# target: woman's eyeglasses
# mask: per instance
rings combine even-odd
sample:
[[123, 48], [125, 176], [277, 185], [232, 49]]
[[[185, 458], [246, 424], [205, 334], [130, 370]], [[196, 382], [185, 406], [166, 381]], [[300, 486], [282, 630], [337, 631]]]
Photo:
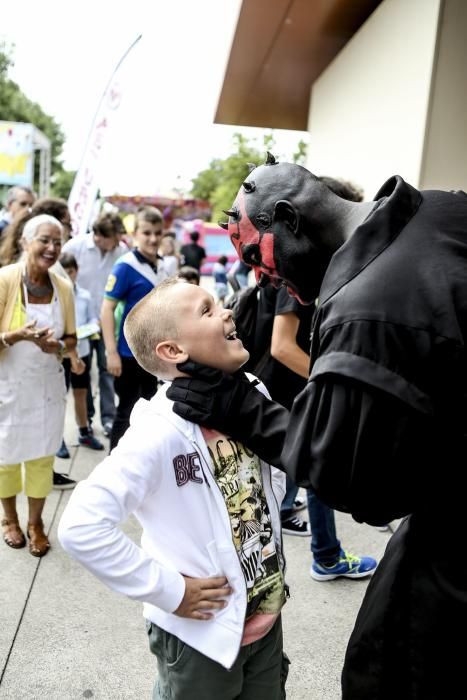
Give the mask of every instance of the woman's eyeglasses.
[[62, 245], [62, 240], [60, 239], [51, 239], [43, 237], [38, 237], [33, 240], [39, 241], [38, 242], [45, 247], [49, 247], [52, 244], [55, 249], [61, 249]]

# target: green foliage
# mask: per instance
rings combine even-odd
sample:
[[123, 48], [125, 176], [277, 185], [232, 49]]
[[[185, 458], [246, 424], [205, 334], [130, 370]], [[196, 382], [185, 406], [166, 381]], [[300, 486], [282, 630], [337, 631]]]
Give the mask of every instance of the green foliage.
[[31, 123], [48, 137], [51, 142], [52, 158], [52, 173], [62, 172], [63, 168], [60, 158], [65, 139], [63, 131], [53, 117], [47, 114], [39, 105], [28, 98], [16, 83], [8, 78], [9, 68], [13, 65], [12, 54], [12, 47], [8, 47], [5, 43], [0, 43], [0, 120]]
[[[240, 133], [235, 133], [233, 137], [233, 153], [225, 159], [213, 159], [208, 168], [202, 171], [192, 180], [193, 184], [191, 196], [206, 200], [211, 204], [213, 211], [212, 217], [213, 221], [226, 220], [223, 210], [229, 209], [235, 199], [241, 183], [249, 173], [248, 163], [259, 165], [265, 162], [266, 151], [273, 152], [275, 144], [273, 133], [268, 133], [263, 136], [263, 147], [259, 149]], [[293, 162], [301, 164], [305, 162], [307, 145], [302, 139], [297, 145], [297, 150], [293, 157]]]
[[247, 163], [253, 163], [257, 165], [264, 163], [266, 150], [273, 148], [274, 143], [272, 135], [264, 136], [264, 150], [260, 151], [255, 146], [251, 145], [248, 139], [239, 132], [233, 135], [233, 144], [234, 152], [225, 159], [215, 159], [211, 161], [208, 169], [202, 171], [193, 179], [192, 196], [209, 201], [213, 209], [212, 221], [225, 220], [225, 215], [222, 210], [230, 207], [235, 198], [241, 183], [247, 176], [249, 172]]
[[51, 196], [57, 197], [68, 200], [69, 195], [76, 175], [76, 171], [59, 170], [51, 178]]
[[305, 141], [301, 139], [297, 145], [297, 149], [292, 156], [293, 162], [299, 165], [304, 165], [306, 161], [308, 145]]
[[6, 78], [9, 69], [13, 64], [11, 57], [11, 50], [6, 46], [4, 42], [0, 42], [0, 81]]
[[210, 163], [209, 168], [198, 173], [198, 175], [193, 180], [193, 185], [191, 195], [195, 198], [203, 200], [210, 201], [212, 195], [219, 183], [222, 177], [222, 162], [218, 159], [213, 159]]

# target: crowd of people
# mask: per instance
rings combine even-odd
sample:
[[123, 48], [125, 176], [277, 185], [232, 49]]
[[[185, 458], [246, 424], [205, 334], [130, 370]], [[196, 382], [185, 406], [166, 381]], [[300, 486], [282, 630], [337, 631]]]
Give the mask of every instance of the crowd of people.
[[[142, 207], [136, 214], [131, 247], [124, 243], [120, 217], [102, 213], [89, 233], [71, 238], [69, 213], [63, 200], [37, 200], [28, 189], [13, 188], [8, 195], [0, 245], [0, 436], [0, 495], [5, 545], [19, 550], [28, 543], [17, 515], [16, 498], [23, 489], [28, 499], [27, 537], [30, 554], [44, 557], [50, 546], [41, 517], [51, 487], [74, 488], [57, 531], [61, 546], [110, 588], [143, 602], [150, 646], [159, 667], [154, 697], [284, 699], [289, 660], [283, 649], [281, 612], [288, 596], [283, 534], [311, 537], [311, 577], [318, 581], [372, 577], [349, 643], [341, 681], [344, 700], [442, 699], [462, 686], [462, 650], [456, 642], [467, 618], [464, 568], [450, 566], [462, 541], [465, 441], [465, 349], [467, 292], [463, 266], [467, 200], [464, 193], [420, 192], [396, 176], [385, 183], [372, 202], [346, 183], [314, 175], [298, 165], [278, 163], [269, 153], [266, 163], [250, 172], [229, 212], [228, 231], [240, 259], [230, 270], [225, 255], [213, 265], [212, 296], [199, 278], [206, 254], [195, 231], [180, 249], [171, 233], [164, 235], [162, 214], [153, 207]], [[66, 387], [71, 383], [80, 446], [104, 450], [92, 427], [95, 411], [89, 370], [95, 350], [99, 374], [101, 426], [111, 451], [87, 478], [78, 484], [53, 470], [54, 456], [68, 451], [63, 439]], [[334, 508], [381, 529], [394, 519], [403, 519], [381, 562], [346, 551], [336, 535]], [[225, 299], [251, 282], [251, 272], [259, 285], [256, 342], [268, 347], [253, 375], [242, 370], [249, 358]], [[141, 546], [133, 542], [119, 526], [132, 513], [142, 527]], [[309, 523], [296, 515], [308, 505]], [[436, 500], [439, 516], [433, 526], [432, 507]], [[306, 488], [307, 502], [299, 497], [298, 486]], [[434, 280], [442, 277], [443, 287], [435, 291]]]
[[[51, 488], [62, 490], [75, 488], [76, 482], [68, 474], [54, 470], [54, 456], [69, 460], [70, 452], [63, 437], [65, 392], [71, 386], [79, 445], [94, 450], [105, 450], [105, 443], [96, 432], [94, 394], [91, 379], [93, 358], [96, 362], [101, 430], [113, 449], [127, 428], [134, 404], [140, 398], [151, 398], [157, 390], [158, 380], [139, 366], [127, 344], [123, 332], [125, 318], [133, 306], [164, 279], [177, 274], [188, 282], [199, 285], [201, 268], [206, 258], [206, 251], [198, 243], [199, 233], [191, 233], [190, 242], [180, 246], [172, 232], [163, 232], [163, 216], [155, 207], [143, 207], [136, 213], [134, 233], [128, 236], [120, 216], [115, 213], [101, 213], [88, 233], [71, 236], [71, 219], [66, 200], [52, 197], [37, 199], [30, 188], [14, 186], [8, 190], [0, 222], [0, 284], [3, 292], [0, 301], [1, 344], [0, 367], [3, 388], [1, 423], [5, 439], [1, 443], [0, 495], [4, 512], [2, 527], [5, 542], [15, 548], [24, 547], [27, 541], [19, 524], [15, 504], [16, 496], [23, 488], [31, 503], [27, 531], [40, 527], [41, 547], [36, 547], [36, 539], [29, 538], [30, 552], [42, 557], [49, 549], [41, 518], [43, 503]], [[48, 411], [58, 405], [52, 428], [47, 430], [48, 441], [44, 445], [36, 437], [48, 420]], [[29, 377], [30, 372], [48, 385], [48, 390], [34, 391], [32, 380], [16, 382], [16, 376]], [[58, 369], [54, 383], [49, 382], [41, 368], [44, 361], [48, 368]], [[41, 254], [33, 255], [31, 251], [41, 245], [47, 246]], [[38, 488], [34, 482], [34, 475], [43, 472]], [[20, 463], [27, 465], [23, 484]], [[60, 443], [55, 440], [57, 430], [62, 433]], [[54, 236], [49, 235], [50, 226], [55, 226]], [[30, 424], [34, 410], [38, 418]], [[28, 288], [30, 278], [36, 286]], [[33, 341], [26, 346], [22, 340]]]

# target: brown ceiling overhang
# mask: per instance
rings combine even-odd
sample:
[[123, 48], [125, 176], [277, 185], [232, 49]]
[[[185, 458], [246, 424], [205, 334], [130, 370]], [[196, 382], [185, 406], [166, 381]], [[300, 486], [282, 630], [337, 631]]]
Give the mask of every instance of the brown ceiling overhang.
[[307, 129], [311, 85], [379, 4], [382, 0], [243, 0], [215, 117], [215, 123], [301, 130]]

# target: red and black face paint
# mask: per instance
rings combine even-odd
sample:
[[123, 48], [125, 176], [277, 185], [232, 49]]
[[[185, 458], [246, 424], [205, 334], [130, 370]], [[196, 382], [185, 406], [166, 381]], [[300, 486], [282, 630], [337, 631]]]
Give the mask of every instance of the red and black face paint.
[[259, 230], [250, 219], [246, 211], [244, 191], [240, 190], [233, 209], [228, 212], [229, 216], [228, 229], [232, 243], [241, 259], [253, 268], [257, 283], [260, 283], [262, 274], [266, 275], [272, 279], [279, 277], [274, 256], [274, 232], [266, 230]]

